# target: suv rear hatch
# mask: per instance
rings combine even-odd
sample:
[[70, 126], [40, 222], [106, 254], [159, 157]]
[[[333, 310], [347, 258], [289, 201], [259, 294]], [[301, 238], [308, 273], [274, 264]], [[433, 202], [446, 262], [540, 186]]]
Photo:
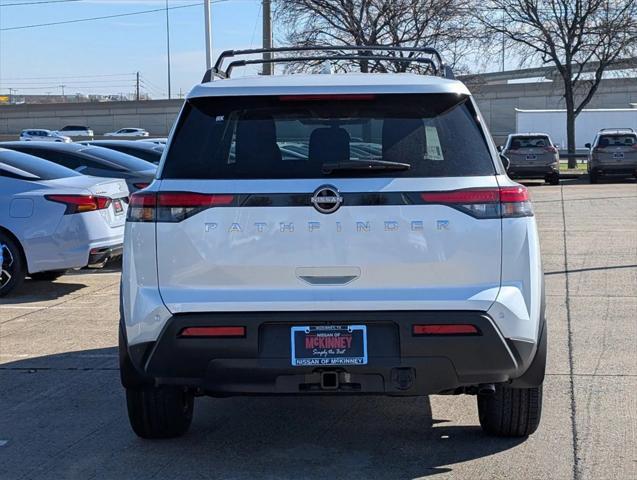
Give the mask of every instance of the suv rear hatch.
[[604, 135], [600, 136], [597, 146], [594, 150], [595, 159], [602, 164], [617, 165], [624, 165], [628, 166], [637, 164], [637, 135], [633, 134], [623, 134], [621, 135]]
[[547, 136], [527, 136], [523, 137], [513, 137], [508, 148], [506, 154], [510, 161], [512, 166], [521, 167], [546, 166], [555, 163], [557, 150], [552, 144]]
[[495, 298], [500, 284], [501, 244], [500, 193], [490, 152], [470, 97], [455, 94], [365, 95], [200, 98], [186, 102], [167, 153], [158, 192], [136, 194], [131, 215], [141, 219], [143, 207], [155, 207], [159, 288], [165, 303], [172, 312], [257, 310], [472, 309], [486, 309]]

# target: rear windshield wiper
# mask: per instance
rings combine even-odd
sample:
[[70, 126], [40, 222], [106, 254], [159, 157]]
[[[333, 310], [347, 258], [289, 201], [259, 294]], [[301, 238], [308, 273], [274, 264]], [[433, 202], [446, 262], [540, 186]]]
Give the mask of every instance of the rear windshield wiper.
[[365, 161], [351, 161], [335, 163], [327, 163], [322, 165], [322, 173], [328, 175], [334, 172], [341, 171], [402, 171], [410, 169], [411, 165], [407, 163], [403, 163], [377, 160], [367, 160]]

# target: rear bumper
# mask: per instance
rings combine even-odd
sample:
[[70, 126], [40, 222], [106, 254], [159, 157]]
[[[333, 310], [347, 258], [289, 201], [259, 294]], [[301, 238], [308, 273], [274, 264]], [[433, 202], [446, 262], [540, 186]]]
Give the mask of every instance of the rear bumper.
[[558, 165], [532, 166], [521, 166], [511, 165], [507, 172], [510, 177], [517, 177], [534, 178], [532, 177], [543, 178], [552, 175], [559, 175]]
[[637, 174], [637, 164], [608, 164], [592, 163], [590, 169], [598, 174], [607, 174], [630, 175]]
[[[129, 357], [137, 381], [159, 385], [178, 385], [191, 387], [210, 395], [223, 395], [347, 393], [397, 395], [421, 395], [452, 392], [486, 383], [501, 383], [520, 377], [528, 368], [535, 355], [535, 344], [506, 340], [485, 312], [458, 311], [357, 311], [353, 312], [239, 312], [182, 314], [171, 317], [157, 341], [138, 344], [128, 348], [125, 339], [120, 347], [120, 360]], [[329, 367], [292, 367], [290, 356], [290, 327], [294, 325], [322, 325], [327, 324], [363, 324], [368, 327], [368, 365]], [[414, 336], [411, 329], [414, 324], [451, 324], [456, 323], [476, 325], [480, 335]], [[245, 326], [245, 338], [180, 338], [179, 333], [185, 328], [196, 326]], [[322, 383], [323, 372], [333, 372], [338, 379], [338, 388], [324, 389]], [[122, 379], [125, 386], [131, 382], [131, 375], [123, 372]]]

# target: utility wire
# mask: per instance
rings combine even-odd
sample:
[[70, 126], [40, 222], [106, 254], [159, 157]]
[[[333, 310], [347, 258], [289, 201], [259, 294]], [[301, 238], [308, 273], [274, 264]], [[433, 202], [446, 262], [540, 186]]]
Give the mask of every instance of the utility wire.
[[113, 77], [134, 76], [137, 74], [134, 72], [126, 72], [128, 73], [112, 74], [104, 74], [82, 75], [72, 75], [50, 76], [24, 77], [4, 77], [0, 78], [0, 81], [10, 81], [33, 80], [40, 80], [51, 79], [55, 80], [60, 79], [88, 78]]
[[0, 4], [0, 7], [23, 6], [27, 6], [45, 4], [60, 3], [64, 3], [84, 1], [85, 0], [40, 0], [38, 1], [24, 2], [20, 3], [16, 3]]
[[[8, 31], [34, 28], [59, 25], [93, 21], [107, 19], [115, 18], [159, 12], [166, 12], [166, 7], [163, 8], [161, 8], [125, 13], [78, 19], [55, 22], [44, 23], [10, 27], [0, 28], [0, 31]], [[169, 7], [168, 10], [184, 9], [203, 5], [199, 1], [198, 3]], [[226, 0], [216, 0], [218, 1], [213, 3], [219, 3]]]

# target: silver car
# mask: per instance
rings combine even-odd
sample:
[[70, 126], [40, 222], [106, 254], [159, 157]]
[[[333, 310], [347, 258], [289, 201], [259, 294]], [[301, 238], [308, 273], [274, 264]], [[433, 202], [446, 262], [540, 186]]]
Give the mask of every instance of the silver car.
[[26, 129], [21, 131], [19, 139], [21, 141], [40, 141], [47, 142], [70, 143], [72, 138], [66, 136], [59, 133], [44, 129]]
[[616, 175], [637, 176], [637, 133], [631, 128], [614, 128], [612, 129], [602, 129], [596, 136], [593, 144], [587, 143], [585, 147], [589, 148], [588, 165], [588, 170], [590, 183], [597, 183], [601, 176], [609, 174]]
[[549, 183], [553, 185], [559, 184], [559, 156], [557, 147], [554, 145], [548, 134], [544, 133], [520, 133], [509, 135], [506, 143], [502, 150], [502, 154], [509, 159], [510, 164], [507, 170], [510, 177], [515, 178], [543, 178]]
[[85, 176], [59, 165], [27, 154], [0, 148], [0, 296], [5, 295], [18, 286], [27, 275], [36, 280], [52, 280], [63, 274], [66, 269], [103, 265], [110, 259], [121, 255], [129, 194], [125, 180]]

